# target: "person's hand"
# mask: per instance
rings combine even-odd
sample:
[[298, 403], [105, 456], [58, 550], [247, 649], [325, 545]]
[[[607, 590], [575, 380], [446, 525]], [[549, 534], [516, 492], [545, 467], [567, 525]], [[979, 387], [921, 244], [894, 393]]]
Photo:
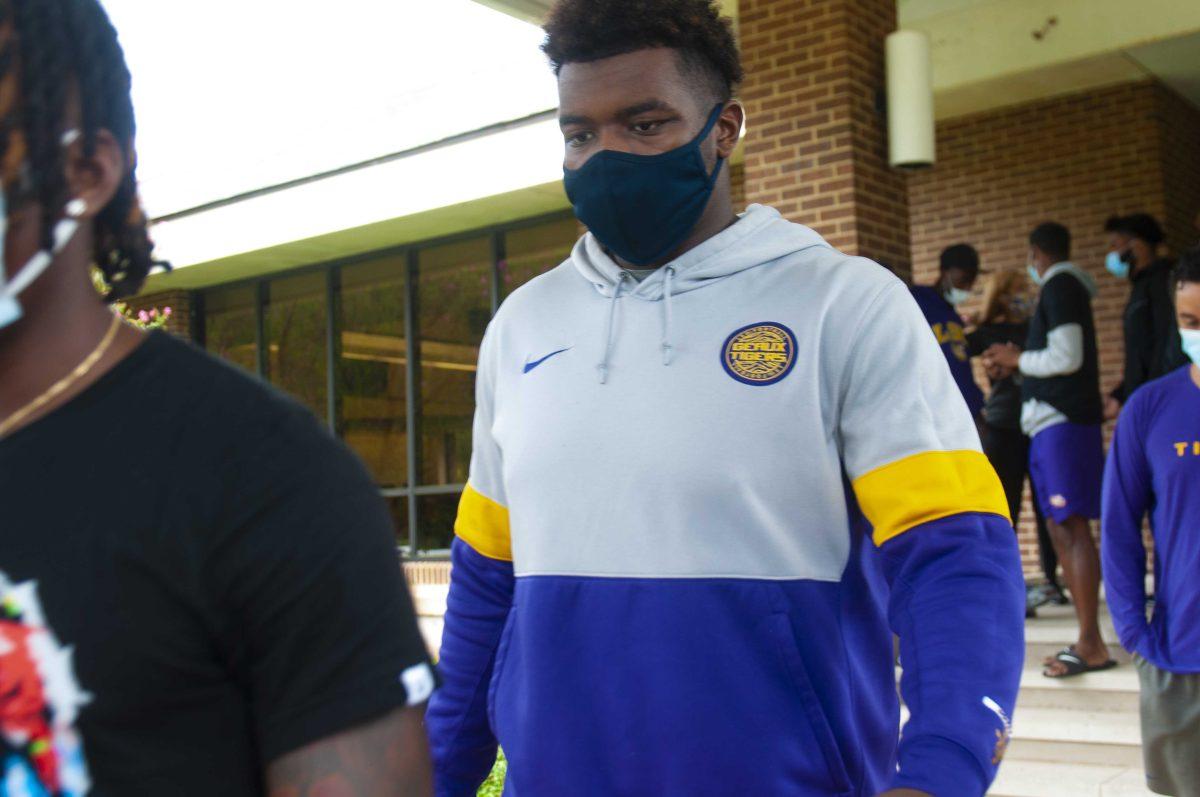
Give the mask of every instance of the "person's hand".
[[1012, 373], [1018, 369], [1021, 349], [1015, 345], [1010, 343], [994, 344], [985, 353], [985, 364], [990, 363], [1008, 373]]
[[893, 789], [880, 794], [879, 797], [934, 797], [928, 793], [912, 789], [903, 788], [901, 789]]
[[1104, 404], [1104, 419], [1107, 421], [1116, 419], [1120, 413], [1122, 406], [1120, 402], [1112, 396], [1106, 396]]

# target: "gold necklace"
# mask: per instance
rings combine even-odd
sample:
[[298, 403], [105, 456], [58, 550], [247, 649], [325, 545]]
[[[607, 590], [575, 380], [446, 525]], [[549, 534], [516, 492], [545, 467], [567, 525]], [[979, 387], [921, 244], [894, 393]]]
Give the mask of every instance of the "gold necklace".
[[60, 395], [91, 371], [107, 351], [114, 339], [122, 318], [114, 312], [112, 321], [104, 337], [94, 350], [67, 375], [50, 386], [47, 390], [4, 420], [0, 424], [0, 439], [25, 419]]

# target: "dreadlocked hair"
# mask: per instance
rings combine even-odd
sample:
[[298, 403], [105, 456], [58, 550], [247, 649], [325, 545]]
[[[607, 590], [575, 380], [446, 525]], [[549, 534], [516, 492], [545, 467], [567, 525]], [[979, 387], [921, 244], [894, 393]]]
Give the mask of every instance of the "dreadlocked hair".
[[98, 131], [106, 130], [125, 147], [126, 171], [114, 195], [93, 221], [93, 261], [109, 287], [103, 298], [110, 302], [136, 294], [156, 262], [137, 190], [134, 113], [130, 93], [131, 79], [115, 29], [97, 0], [0, 0], [0, 159], [5, 187], [14, 202], [36, 200], [42, 207], [42, 248], [52, 249], [54, 228], [69, 198], [62, 136], [68, 128], [68, 101], [78, 98], [81, 144], [86, 158], [94, 155]]
[[559, 74], [563, 65], [575, 62], [589, 62], [650, 48], [665, 47], [679, 51], [684, 67], [701, 79], [716, 101], [729, 101], [744, 77], [731, 21], [723, 17], [714, 0], [560, 0], [550, 12], [544, 27], [546, 38], [542, 48], [548, 57], [555, 75]]

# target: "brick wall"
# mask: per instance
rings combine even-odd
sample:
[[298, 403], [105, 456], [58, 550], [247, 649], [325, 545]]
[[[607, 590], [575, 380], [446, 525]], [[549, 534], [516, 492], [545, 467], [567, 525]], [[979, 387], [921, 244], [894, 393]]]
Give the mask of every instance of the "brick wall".
[[904, 176], [887, 168], [885, 120], [876, 103], [884, 82], [883, 41], [896, 27], [895, 0], [741, 0], [739, 23], [743, 60], [747, 76], [739, 96], [747, 107], [745, 187], [747, 201], [773, 205], [788, 218], [811, 226], [842, 251], [876, 258], [906, 275], [909, 267], [908, 216]]
[[1200, 221], [1200, 110], [1169, 90], [1161, 89], [1157, 92], [1161, 137], [1162, 165], [1166, 206], [1165, 226], [1172, 251], [1177, 252], [1200, 242], [1200, 230], [1196, 226]]
[[744, 163], [730, 165], [731, 195], [732, 205], [735, 213], [740, 213], [747, 207], [747, 202], [745, 188], [745, 170]]
[[[914, 277], [920, 283], [933, 281], [939, 252], [952, 242], [967, 241], [978, 248], [985, 268], [1025, 268], [1028, 232], [1039, 222], [1053, 219], [1070, 227], [1075, 238], [1073, 260], [1090, 272], [1101, 286], [1095, 305], [1104, 391], [1119, 382], [1123, 359], [1121, 317], [1129, 286], [1107, 274], [1102, 266], [1107, 244], [1102, 227], [1107, 216], [1143, 210], [1169, 222], [1174, 241], [1185, 239], [1198, 205], [1200, 186], [1200, 112], [1159, 84], [1147, 82], [1091, 91], [947, 121], [938, 125], [938, 164], [932, 169], [912, 176], [908, 185]], [[1036, 544], [1027, 505], [1021, 523], [1021, 542], [1028, 572], [1036, 571]]]

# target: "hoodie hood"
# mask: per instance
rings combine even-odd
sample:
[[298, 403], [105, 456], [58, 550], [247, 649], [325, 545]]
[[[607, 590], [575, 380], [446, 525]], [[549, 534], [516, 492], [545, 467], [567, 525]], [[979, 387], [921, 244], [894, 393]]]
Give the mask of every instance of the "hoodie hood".
[[617, 303], [623, 297], [663, 303], [662, 364], [669, 367], [673, 358], [673, 297], [713, 284], [731, 275], [773, 262], [811, 247], [828, 247], [827, 243], [811, 229], [785, 220], [775, 209], [760, 205], [750, 205], [733, 225], [663, 266], [639, 284], [607, 254], [598, 240], [590, 232], [578, 241], [573, 250], [571, 260], [579, 273], [600, 295], [609, 300], [600, 359], [597, 369], [601, 385], [607, 382], [613, 343], [617, 335]]
[[[664, 299], [667, 270], [671, 270], [671, 294], [678, 295], [695, 290], [742, 271], [766, 264], [809, 247], [828, 245], [819, 234], [804, 226], [787, 221], [773, 208], [756, 204], [749, 206], [736, 223], [660, 268], [633, 289], [621, 289], [621, 295], [652, 301]], [[590, 231], [575, 244], [571, 258], [576, 269], [604, 298], [613, 298], [619, 284], [629, 278]]]
[[1060, 262], [1048, 269], [1042, 280], [1042, 285], [1046, 284], [1054, 277], [1064, 273], [1069, 274], [1081, 282], [1092, 299], [1097, 295], [1098, 287], [1094, 279], [1078, 266], [1070, 262]]

